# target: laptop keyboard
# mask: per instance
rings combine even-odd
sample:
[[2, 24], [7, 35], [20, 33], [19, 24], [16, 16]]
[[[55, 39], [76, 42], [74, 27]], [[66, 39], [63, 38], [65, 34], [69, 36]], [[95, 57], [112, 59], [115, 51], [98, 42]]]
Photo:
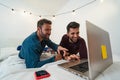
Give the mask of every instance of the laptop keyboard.
[[74, 69], [83, 73], [89, 70], [88, 66], [88, 62], [85, 62], [71, 67], [70, 68]]

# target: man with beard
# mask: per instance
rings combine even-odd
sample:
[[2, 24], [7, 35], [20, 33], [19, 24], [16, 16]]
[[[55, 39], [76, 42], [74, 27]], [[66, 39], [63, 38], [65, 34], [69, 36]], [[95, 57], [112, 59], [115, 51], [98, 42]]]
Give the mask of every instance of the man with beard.
[[[60, 46], [64, 47], [64, 48], [68, 49], [69, 55], [70, 56], [72, 57], [68, 57], [70, 60], [71, 58], [76, 56], [77, 57], [78, 56], [80, 60], [81, 59], [85, 58], [86, 60], [87, 57], [87, 53], [86, 44], [83, 38], [79, 36], [79, 25], [80, 27], [79, 23], [75, 22], [70, 22], [67, 26], [67, 34], [63, 35], [62, 40], [61, 38]], [[67, 57], [65, 57], [63, 55], [63, 53], [62, 55], [64, 59], [65, 58]], [[79, 55], [77, 55], [75, 54], [79, 53]]]
[[66, 56], [67, 53], [65, 52], [68, 51], [67, 49], [57, 45], [58, 44], [53, 43], [49, 38], [49, 37], [51, 33], [51, 26], [52, 22], [50, 20], [44, 19], [42, 19], [38, 21], [37, 26], [37, 30], [38, 31], [34, 32], [23, 41], [22, 46], [20, 51], [19, 56], [21, 59], [25, 59], [25, 63], [27, 68], [35, 68], [40, 67], [47, 63], [49, 63], [55, 61], [59, 59], [59, 57], [55, 56], [45, 60], [42, 60], [41, 62], [40, 57], [46, 45], [56, 51], [58, 51], [58, 55], [60, 51], [63, 51], [64, 52], [64, 56]]

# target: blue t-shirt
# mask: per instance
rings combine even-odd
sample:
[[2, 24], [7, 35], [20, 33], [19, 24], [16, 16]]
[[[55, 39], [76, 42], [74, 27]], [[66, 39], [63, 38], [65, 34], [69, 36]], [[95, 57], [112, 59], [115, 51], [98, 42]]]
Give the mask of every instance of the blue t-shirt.
[[25, 59], [26, 67], [29, 68], [33, 68], [40, 67], [45, 64], [48, 63], [55, 61], [55, 57], [52, 57], [46, 60], [40, 61], [40, 57], [46, 45], [56, 51], [58, 47], [58, 45], [54, 43], [49, 39], [50, 40], [43, 40], [41, 41], [38, 39], [37, 32], [32, 33], [30, 36], [29, 36], [23, 41], [22, 46], [20, 51], [19, 56], [21, 59]]

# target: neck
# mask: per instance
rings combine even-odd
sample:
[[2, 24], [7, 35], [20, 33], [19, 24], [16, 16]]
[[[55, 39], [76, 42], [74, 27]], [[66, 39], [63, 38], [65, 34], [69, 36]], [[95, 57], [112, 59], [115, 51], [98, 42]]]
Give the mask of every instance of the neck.
[[75, 43], [70, 39], [69, 37], [69, 42], [71, 43]]

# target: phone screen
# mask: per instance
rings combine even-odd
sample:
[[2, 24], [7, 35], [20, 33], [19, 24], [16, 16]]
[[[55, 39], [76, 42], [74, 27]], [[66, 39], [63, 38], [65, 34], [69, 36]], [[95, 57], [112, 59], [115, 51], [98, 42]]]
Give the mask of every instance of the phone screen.
[[36, 74], [38, 76], [40, 76], [48, 74], [48, 72], [44, 70], [40, 70], [42, 71], [37, 71]]
[[39, 70], [41, 71], [36, 71], [35, 74], [36, 79], [40, 79], [45, 78], [50, 76], [50, 74], [45, 70]]

